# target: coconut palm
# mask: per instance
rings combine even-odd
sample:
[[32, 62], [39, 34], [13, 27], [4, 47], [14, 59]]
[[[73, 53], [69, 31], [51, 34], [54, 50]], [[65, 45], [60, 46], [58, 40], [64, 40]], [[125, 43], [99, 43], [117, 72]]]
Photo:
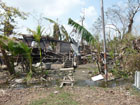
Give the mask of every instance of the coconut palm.
[[69, 37], [68, 33], [63, 25], [60, 26], [57, 22], [49, 18], [46, 18], [44, 17], [45, 20], [49, 21], [49, 22], [54, 24], [53, 29], [53, 36], [56, 40], [60, 40], [69, 41]]
[[42, 55], [40, 41], [41, 41], [41, 37], [43, 34], [44, 30], [45, 29], [41, 27], [43, 26], [38, 25], [36, 29], [36, 31], [34, 31], [30, 29], [27, 30], [32, 33], [35, 40], [38, 44], [39, 46], [40, 54], [40, 58], [41, 68], [42, 70]]
[[69, 39], [69, 35], [67, 31], [63, 25], [62, 24], [61, 29], [64, 41], [69, 41], [70, 37]]

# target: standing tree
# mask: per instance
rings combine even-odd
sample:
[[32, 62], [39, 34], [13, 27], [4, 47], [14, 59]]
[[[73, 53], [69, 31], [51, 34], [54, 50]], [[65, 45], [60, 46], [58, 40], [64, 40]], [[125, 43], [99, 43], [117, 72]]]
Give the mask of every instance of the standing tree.
[[134, 20], [134, 19], [136, 15], [140, 10], [140, 1], [138, 0], [125, 0], [127, 1], [125, 6], [123, 8], [122, 5], [115, 5], [111, 8], [108, 9], [106, 13], [106, 16], [108, 20], [108, 23], [114, 26], [116, 30], [120, 35], [121, 40], [123, 38], [124, 38], [125, 35], [131, 33], [133, 28]]
[[[23, 12], [21, 12], [17, 9], [13, 7], [7, 6], [4, 2], [0, 1], [0, 30], [2, 35], [8, 36], [12, 34], [15, 27], [14, 24], [16, 22], [15, 19], [19, 17], [22, 19], [26, 19], [25, 16], [26, 14]], [[5, 46], [6, 46], [4, 42], [6, 39], [2, 37], [0, 37], [1, 38], [0, 41], [0, 49], [2, 53], [5, 63], [6, 64], [8, 69], [10, 73], [10, 74], [14, 74], [15, 72], [9, 61], [10, 61], [10, 60], [6, 52]]]
[[0, 30], [3, 34], [4, 33], [5, 36], [8, 36], [12, 34], [15, 27], [15, 24], [13, 23], [16, 23], [16, 18], [26, 19], [26, 14], [25, 13], [20, 11], [16, 8], [8, 6], [4, 3], [5, 2], [0, 1]]
[[[105, 17], [106, 19], [105, 24], [106, 24], [106, 28], [111, 28], [109, 29], [115, 30], [118, 34], [120, 39], [122, 39], [128, 34], [132, 33], [134, 21], [136, 15], [140, 10], [140, 1], [138, 0], [124, 0], [123, 3], [124, 4], [118, 4], [114, 5], [111, 7], [107, 9]], [[101, 27], [102, 20], [100, 16], [94, 23], [93, 28], [93, 30], [95, 34], [99, 34], [102, 28]], [[107, 26], [108, 24], [110, 26], [108, 27]]]
[[[29, 64], [29, 70], [28, 70], [31, 75], [32, 73], [32, 61], [31, 54], [31, 50], [27, 45], [22, 42], [18, 42], [5, 36], [0, 36], [0, 49], [2, 52], [4, 59], [4, 61], [7, 66], [8, 70], [11, 75], [14, 74], [15, 74], [14, 63], [15, 59], [14, 61], [14, 57], [18, 55], [22, 55], [25, 59], [27, 63], [28, 66]], [[10, 57], [9, 55], [10, 53]]]

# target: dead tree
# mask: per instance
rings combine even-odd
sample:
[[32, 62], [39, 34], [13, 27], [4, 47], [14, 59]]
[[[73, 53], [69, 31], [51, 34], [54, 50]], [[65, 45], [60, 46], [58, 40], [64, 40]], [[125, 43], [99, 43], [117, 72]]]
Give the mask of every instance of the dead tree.
[[[133, 28], [134, 20], [134, 19], [136, 15], [140, 10], [140, 4], [139, 0], [127, 0], [127, 1], [123, 3], [123, 7], [122, 8], [122, 4], [118, 5], [113, 5], [110, 9], [109, 7], [106, 13], [106, 17], [108, 21], [107, 22], [109, 23], [106, 23], [112, 25], [119, 34], [121, 39], [123, 39], [125, 35], [131, 33]], [[124, 5], [125, 4], [127, 5]]]

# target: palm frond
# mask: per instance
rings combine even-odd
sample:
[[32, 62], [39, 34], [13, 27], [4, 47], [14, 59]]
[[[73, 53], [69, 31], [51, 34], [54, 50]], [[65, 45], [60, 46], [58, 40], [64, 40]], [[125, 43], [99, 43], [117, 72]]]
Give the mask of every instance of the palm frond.
[[63, 40], [68, 41], [69, 40], [69, 36], [68, 33], [63, 25], [62, 24], [61, 29], [62, 32], [65, 37], [65, 39]]
[[44, 17], [44, 19], [50, 22], [51, 23], [57, 24], [58, 23], [53, 20], [49, 18]]
[[32, 29], [26, 29], [31, 33], [32, 33], [35, 40], [35, 41], [40, 42], [41, 38], [42, 34], [43, 36], [44, 28], [42, 28], [39, 24], [36, 29], [36, 31], [30, 30]]

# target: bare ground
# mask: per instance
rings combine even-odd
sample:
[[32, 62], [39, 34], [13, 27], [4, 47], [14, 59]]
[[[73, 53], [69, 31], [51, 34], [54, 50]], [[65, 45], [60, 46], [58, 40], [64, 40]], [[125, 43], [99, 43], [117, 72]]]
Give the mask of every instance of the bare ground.
[[[2, 88], [0, 90], [0, 105], [140, 105], [140, 91], [132, 87], [132, 84], [126, 84], [124, 85], [123, 85], [111, 88], [104, 88], [93, 86], [76, 86], [72, 87], [68, 86], [64, 86], [61, 90], [58, 86], [39, 88], [36, 87], [18, 89], [14, 88], [13, 89], [9, 88], [6, 89]], [[83, 65], [79, 67], [75, 74], [76, 78], [74, 79], [78, 80], [80, 79], [82, 80], [87, 78], [88, 72], [94, 70], [90, 68], [94, 68], [95, 66], [91, 64], [88, 64], [83, 66]], [[4, 75], [0, 75], [0, 80], [3, 80], [4, 83], [4, 77], [6, 74], [3, 76]], [[0, 84], [1, 86], [1, 82]]]
[[[0, 95], [0, 105], [30, 105], [28, 104], [35, 105], [37, 104], [30, 104], [35, 101], [36, 102], [42, 99], [44, 99], [47, 101], [39, 105], [70, 105], [72, 104], [66, 100], [65, 103], [64, 103], [63, 102], [64, 99], [61, 99], [61, 97], [57, 97], [57, 95], [59, 96], [64, 93], [70, 94], [69, 95], [69, 97], [76, 103], [73, 105], [140, 105], [140, 92], [137, 91], [131, 88], [128, 89], [126, 86], [122, 86], [124, 87], [108, 88], [90, 87], [72, 87], [74, 88], [69, 87], [65, 87], [62, 89], [56, 88], [58, 87], [48, 88], [37, 88], [19, 89], [20, 90], [14, 89], [7, 89], [3, 91], [5, 92]], [[52, 100], [50, 100], [50, 96], [53, 95], [55, 95]], [[60, 99], [61, 102], [57, 101]], [[56, 104], [55, 102], [56, 100]], [[61, 104], [59, 103], [63, 103]]]

